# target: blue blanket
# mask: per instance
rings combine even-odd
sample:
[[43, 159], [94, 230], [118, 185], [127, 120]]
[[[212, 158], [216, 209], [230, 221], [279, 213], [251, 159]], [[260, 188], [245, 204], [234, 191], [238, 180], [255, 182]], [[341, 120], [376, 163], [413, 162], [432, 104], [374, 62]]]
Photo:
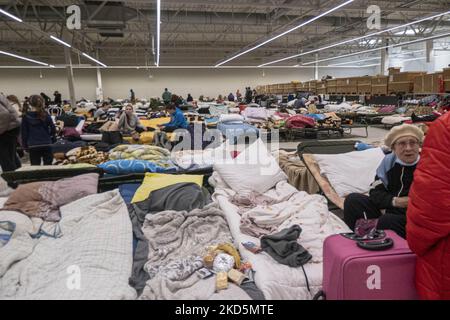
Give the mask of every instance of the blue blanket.
[[236, 143], [239, 137], [243, 136], [254, 137], [259, 137], [259, 129], [253, 126], [246, 123], [224, 123], [222, 122], [217, 125], [217, 129], [221, 131], [224, 136], [231, 141]]

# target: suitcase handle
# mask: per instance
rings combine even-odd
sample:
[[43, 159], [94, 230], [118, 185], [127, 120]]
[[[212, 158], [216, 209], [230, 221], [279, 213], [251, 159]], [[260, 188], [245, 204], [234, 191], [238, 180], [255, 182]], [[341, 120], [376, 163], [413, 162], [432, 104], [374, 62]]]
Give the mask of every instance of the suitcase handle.
[[323, 290], [320, 290], [320, 291], [316, 293], [312, 299], [313, 300], [320, 300], [320, 298], [323, 298], [323, 300], [326, 300], [326, 296]]
[[392, 239], [390, 238], [385, 238], [385, 239], [377, 241], [358, 241], [357, 243], [358, 247], [362, 248], [362, 249], [375, 251], [386, 250], [392, 247], [394, 243]]

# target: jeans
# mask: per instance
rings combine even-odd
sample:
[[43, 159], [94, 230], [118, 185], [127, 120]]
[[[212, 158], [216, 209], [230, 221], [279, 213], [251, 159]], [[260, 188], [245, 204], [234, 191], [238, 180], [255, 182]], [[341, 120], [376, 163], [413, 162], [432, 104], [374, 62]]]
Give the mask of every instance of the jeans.
[[30, 148], [29, 151], [30, 157], [30, 161], [31, 165], [37, 165], [37, 166], [41, 165], [41, 161], [42, 159], [44, 165], [52, 165], [53, 161], [53, 155], [50, 147], [38, 147], [34, 148]]

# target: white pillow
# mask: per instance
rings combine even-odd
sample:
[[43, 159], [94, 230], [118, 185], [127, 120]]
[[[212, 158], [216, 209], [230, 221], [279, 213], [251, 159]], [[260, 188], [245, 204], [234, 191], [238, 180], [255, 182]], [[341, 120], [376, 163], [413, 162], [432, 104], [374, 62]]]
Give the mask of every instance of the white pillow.
[[357, 151], [341, 154], [327, 154], [321, 155], [315, 154], [314, 157], [318, 163], [321, 171], [321, 175], [327, 177], [331, 185], [340, 197], [344, 197], [351, 193], [366, 193], [370, 190], [370, 185], [374, 180], [376, 173], [378, 167], [385, 156], [381, 148], [374, 148], [363, 151]]
[[244, 117], [238, 114], [221, 114], [219, 120], [219, 122], [242, 122], [244, 121]]
[[234, 159], [230, 159], [214, 164], [214, 170], [217, 171], [224, 181], [236, 192], [244, 194], [248, 193], [252, 191], [262, 194], [272, 188], [279, 182], [287, 179], [287, 177], [281, 169], [273, 156], [268, 151], [266, 146], [262, 140], [258, 139]]

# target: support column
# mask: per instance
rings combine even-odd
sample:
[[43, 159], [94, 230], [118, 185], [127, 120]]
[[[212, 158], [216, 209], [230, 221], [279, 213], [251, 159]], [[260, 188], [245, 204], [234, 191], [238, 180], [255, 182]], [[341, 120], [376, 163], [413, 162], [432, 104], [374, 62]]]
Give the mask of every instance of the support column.
[[426, 58], [427, 72], [430, 73], [434, 73], [435, 71], [435, 66], [434, 49], [434, 45], [433, 40], [429, 40], [427, 41], [426, 42]]
[[[104, 100], [103, 92], [102, 79], [100, 67], [99, 67], [95, 70], [97, 70], [97, 82], [96, 95], [96, 99], [102, 101]], [[98, 49], [97, 51], [97, 59], [99, 58]]]
[[[314, 78], [315, 80], [319, 80], [319, 73], [318, 62], [315, 63], [314, 74]], [[315, 55], [315, 61], [318, 61], [318, 58], [319, 56], [317, 52]]]
[[74, 80], [72, 63], [71, 56], [71, 52], [69, 48], [65, 47], [64, 49], [66, 65], [67, 74], [69, 91], [70, 95], [70, 101], [72, 109], [76, 108], [76, 98], [74, 86]]
[[104, 100], [103, 91], [102, 82], [102, 78], [100, 68], [97, 68], [97, 81], [96, 96], [97, 100], [103, 101]]
[[381, 49], [381, 57], [379, 74], [382, 75], [387, 75], [388, 73], [389, 59], [387, 49]]

